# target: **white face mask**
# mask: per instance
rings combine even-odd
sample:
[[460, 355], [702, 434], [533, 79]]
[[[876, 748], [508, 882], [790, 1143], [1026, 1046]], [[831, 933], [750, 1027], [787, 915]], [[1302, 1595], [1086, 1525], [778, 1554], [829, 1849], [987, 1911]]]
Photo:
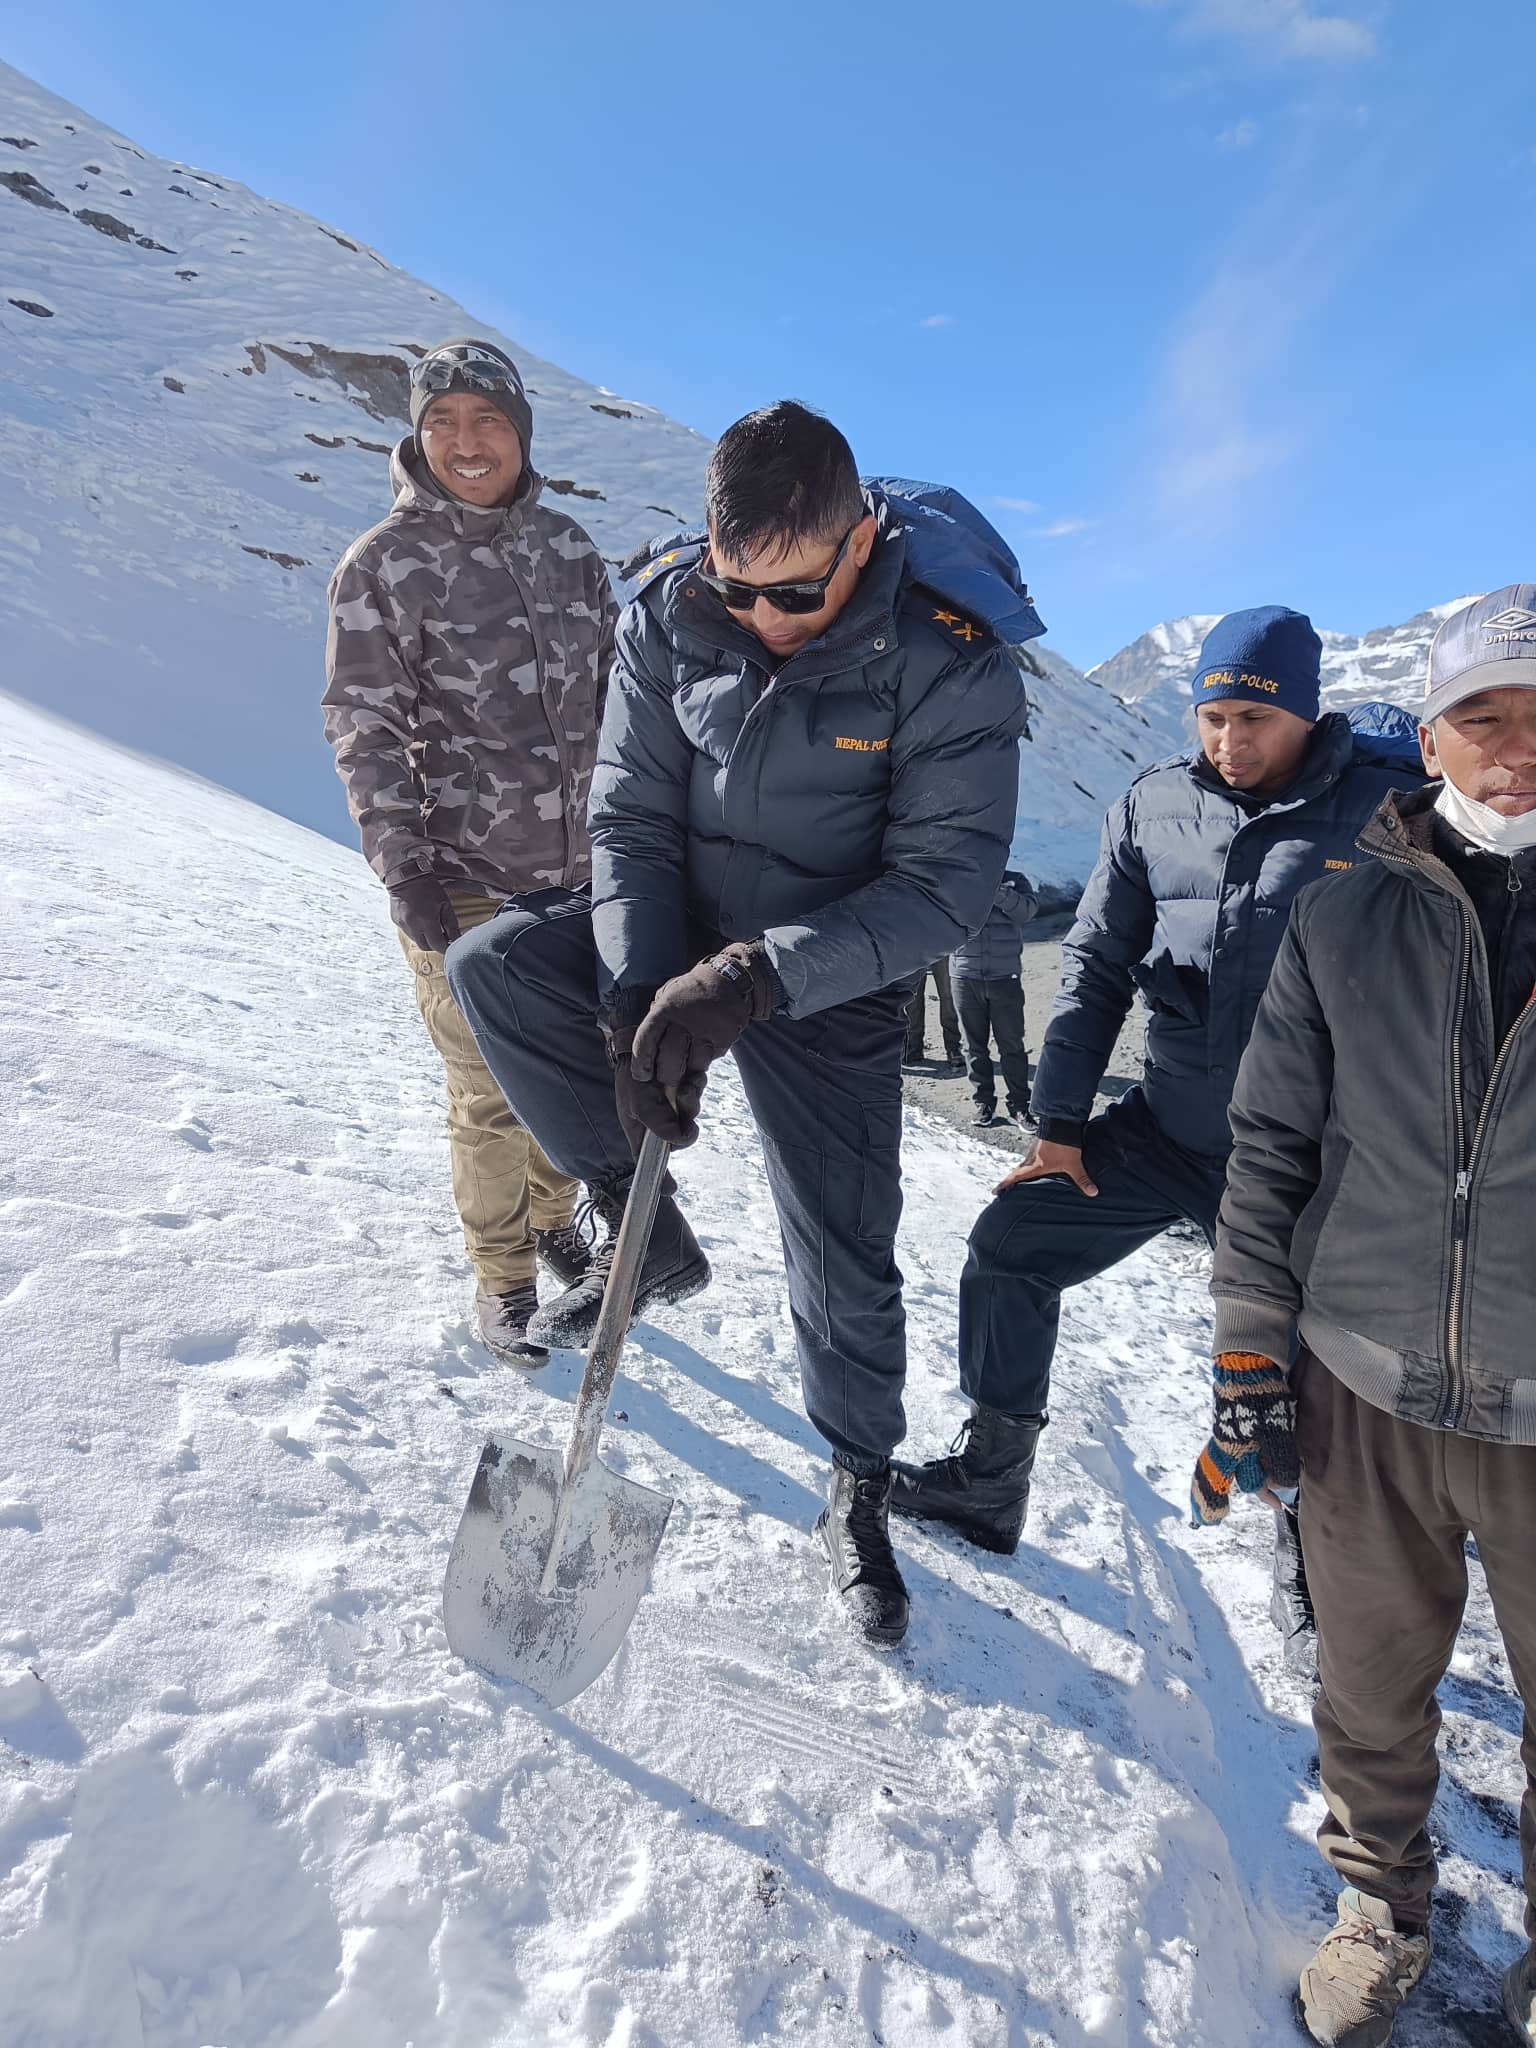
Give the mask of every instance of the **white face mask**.
[[1536, 846], [1536, 809], [1516, 817], [1507, 816], [1464, 794], [1447, 777], [1443, 777], [1435, 808], [1451, 829], [1484, 851], [1509, 856]]

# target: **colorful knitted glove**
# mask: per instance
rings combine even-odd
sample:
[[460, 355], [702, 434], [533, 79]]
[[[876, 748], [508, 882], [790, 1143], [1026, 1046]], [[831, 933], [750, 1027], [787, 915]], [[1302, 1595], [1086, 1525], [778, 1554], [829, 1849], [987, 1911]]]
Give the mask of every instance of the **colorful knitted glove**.
[[1212, 1435], [1196, 1466], [1191, 1493], [1193, 1527], [1215, 1524], [1226, 1518], [1234, 1484], [1243, 1492], [1259, 1492], [1267, 1485], [1295, 1487], [1300, 1478], [1295, 1436], [1295, 1405], [1284, 1369], [1265, 1356], [1241, 1352], [1225, 1352], [1214, 1361], [1214, 1423]]

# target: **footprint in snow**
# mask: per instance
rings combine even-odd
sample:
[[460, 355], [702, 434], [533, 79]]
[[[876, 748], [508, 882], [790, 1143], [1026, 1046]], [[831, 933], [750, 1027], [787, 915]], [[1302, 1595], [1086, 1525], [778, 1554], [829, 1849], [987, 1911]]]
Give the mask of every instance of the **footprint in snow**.
[[177, 1339], [170, 1347], [170, 1357], [174, 1362], [191, 1366], [221, 1364], [234, 1358], [238, 1352], [243, 1332], [221, 1332], [202, 1335], [188, 1335]]

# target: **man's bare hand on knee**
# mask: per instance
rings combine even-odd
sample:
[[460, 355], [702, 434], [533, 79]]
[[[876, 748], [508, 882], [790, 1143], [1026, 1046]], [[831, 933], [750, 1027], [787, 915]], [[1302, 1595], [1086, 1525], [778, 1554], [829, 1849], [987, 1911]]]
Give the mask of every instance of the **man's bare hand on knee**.
[[1095, 1197], [1099, 1190], [1086, 1171], [1081, 1148], [1037, 1139], [1023, 1162], [1009, 1173], [995, 1186], [994, 1193], [999, 1194], [1010, 1188], [1050, 1177], [1066, 1177], [1086, 1196]]

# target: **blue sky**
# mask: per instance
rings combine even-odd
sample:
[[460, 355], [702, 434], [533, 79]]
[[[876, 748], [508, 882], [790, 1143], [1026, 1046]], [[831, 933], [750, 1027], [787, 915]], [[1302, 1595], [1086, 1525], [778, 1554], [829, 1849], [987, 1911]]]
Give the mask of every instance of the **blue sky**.
[[259, 8], [81, 1], [10, 22], [5, 58], [153, 149], [219, 170], [347, 230], [466, 301], [534, 351], [713, 433], [756, 403], [791, 394], [823, 406], [849, 434], [862, 466], [955, 482], [988, 510], [1016, 545], [1056, 645], [1086, 666], [1165, 616], [1284, 601], [1343, 631], [1389, 623], [1464, 591], [1536, 576], [1536, 10], [1529, 0], [839, 0], [672, 10], [487, 0], [479, 8], [350, 0]]

